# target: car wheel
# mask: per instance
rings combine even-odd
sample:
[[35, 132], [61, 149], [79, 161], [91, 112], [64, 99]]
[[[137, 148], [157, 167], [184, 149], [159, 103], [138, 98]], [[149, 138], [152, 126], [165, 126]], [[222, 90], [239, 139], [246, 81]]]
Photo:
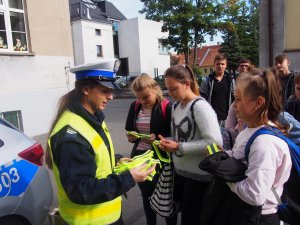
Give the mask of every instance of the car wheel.
[[29, 224], [25, 222], [18, 218], [14, 217], [9, 216], [11, 217], [6, 217], [0, 218], [0, 224], [3, 225], [29, 225]]

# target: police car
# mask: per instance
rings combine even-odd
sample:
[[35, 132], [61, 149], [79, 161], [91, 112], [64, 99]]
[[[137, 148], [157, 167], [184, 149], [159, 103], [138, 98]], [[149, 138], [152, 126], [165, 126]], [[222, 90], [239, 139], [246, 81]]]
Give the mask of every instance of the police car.
[[52, 203], [53, 192], [50, 177], [48, 171], [43, 165], [43, 158], [44, 152], [42, 146], [24, 134], [5, 120], [0, 117], [0, 225], [42, 225], [50, 210]]

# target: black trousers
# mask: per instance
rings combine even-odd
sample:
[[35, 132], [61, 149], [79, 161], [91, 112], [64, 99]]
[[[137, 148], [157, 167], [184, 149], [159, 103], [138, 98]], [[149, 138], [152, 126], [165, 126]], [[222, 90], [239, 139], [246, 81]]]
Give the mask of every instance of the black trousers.
[[179, 176], [182, 183], [184, 181], [183, 188], [182, 202], [181, 209], [181, 225], [199, 225], [200, 223], [200, 217], [201, 205], [202, 207], [204, 197], [209, 183], [207, 182], [202, 182]]
[[267, 215], [261, 215], [260, 220], [260, 225], [280, 225], [280, 221], [278, 215], [279, 214], [271, 214]]

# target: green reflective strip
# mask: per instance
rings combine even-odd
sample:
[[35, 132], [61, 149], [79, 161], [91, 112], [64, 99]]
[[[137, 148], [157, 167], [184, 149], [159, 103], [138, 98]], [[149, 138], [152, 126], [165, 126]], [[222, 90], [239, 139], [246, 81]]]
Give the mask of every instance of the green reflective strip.
[[[152, 143], [152, 147], [153, 147], [159, 159], [163, 162], [170, 163], [171, 161], [170, 154], [167, 152], [166, 151], [168, 158], [164, 158], [160, 153], [159, 147], [157, 146], [159, 146], [159, 142], [158, 140], [154, 140]], [[139, 133], [134, 131], [127, 131], [127, 134], [129, 134], [134, 136], [138, 138], [149, 138], [152, 136], [148, 134]]]
[[158, 148], [159, 142], [160, 141], [156, 140], [154, 141], [153, 141], [152, 145], [154, 149], [155, 150], [158, 157], [162, 162], [170, 163], [171, 161], [170, 155], [167, 151], [168, 159], [162, 157], [162, 155], [160, 153], [159, 146]]
[[213, 154], [213, 151], [210, 145], [207, 145], [207, 149], [210, 156], [211, 155]]
[[207, 145], [207, 149], [209, 153], [209, 155], [211, 155], [217, 152], [219, 152], [219, 150], [216, 144], [217, 143], [214, 143], [210, 145]]
[[146, 134], [138, 133], [134, 131], [127, 131], [127, 135], [128, 134], [132, 135], [138, 138], [149, 138], [152, 136], [148, 134]]
[[[159, 164], [161, 167], [160, 162], [160, 161], [156, 159], [153, 159], [153, 156], [154, 152], [150, 150], [149, 150], [144, 153], [144, 154], [133, 157], [131, 162], [123, 162], [119, 165], [114, 168], [114, 173], [118, 174], [136, 167], [142, 165], [142, 164], [146, 164], [146, 166], [143, 171], [145, 171], [151, 167], [155, 164]], [[150, 181], [152, 181], [153, 178], [156, 173], [156, 170], [155, 170], [150, 174], [148, 175], [146, 179]]]

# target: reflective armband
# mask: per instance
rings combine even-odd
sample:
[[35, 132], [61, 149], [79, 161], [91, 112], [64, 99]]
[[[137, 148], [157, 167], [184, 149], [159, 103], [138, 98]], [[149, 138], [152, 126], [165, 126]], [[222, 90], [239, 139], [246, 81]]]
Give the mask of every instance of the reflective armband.
[[220, 151], [216, 144], [217, 143], [212, 143], [214, 144], [208, 145], [206, 147], [209, 154], [210, 155], [214, 154], [215, 153]]

